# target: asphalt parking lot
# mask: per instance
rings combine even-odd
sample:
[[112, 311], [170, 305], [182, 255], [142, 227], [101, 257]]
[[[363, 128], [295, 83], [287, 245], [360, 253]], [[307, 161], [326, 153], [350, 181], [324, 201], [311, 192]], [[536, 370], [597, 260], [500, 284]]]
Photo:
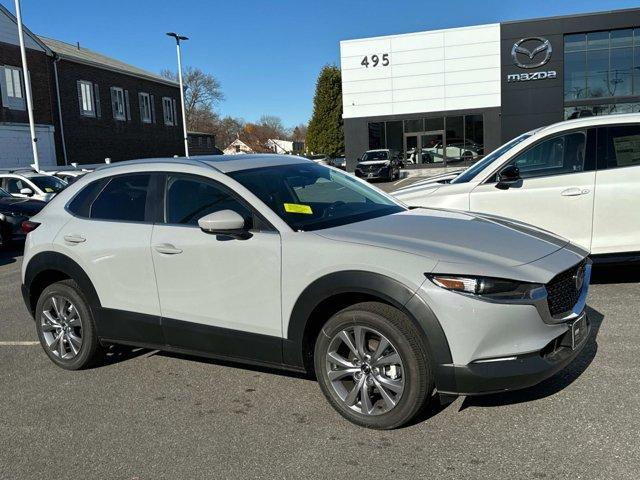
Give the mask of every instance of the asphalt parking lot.
[[519, 392], [472, 398], [459, 398], [447, 407], [431, 406], [413, 425], [394, 431], [384, 432], [361, 429], [346, 422], [328, 406], [314, 380], [290, 374], [144, 350], [115, 349], [102, 367], [73, 373], [53, 366], [36, 342], [35, 328], [23, 305], [19, 291], [21, 257], [19, 252], [0, 252], [0, 479], [28, 479], [49, 477], [129, 479], [192, 478], [352, 478], [392, 476], [398, 478], [636, 479], [640, 470], [640, 332], [637, 327], [640, 308], [640, 276], [635, 269], [597, 270], [589, 301], [593, 329], [589, 343], [569, 369], [535, 387]]

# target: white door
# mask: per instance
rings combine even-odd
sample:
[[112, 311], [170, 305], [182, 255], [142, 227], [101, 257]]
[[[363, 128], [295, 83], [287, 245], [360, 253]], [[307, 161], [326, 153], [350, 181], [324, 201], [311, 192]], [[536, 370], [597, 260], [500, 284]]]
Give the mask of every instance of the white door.
[[595, 130], [590, 136], [590, 142], [587, 146], [587, 133], [580, 131], [575, 131], [543, 140], [516, 156], [505, 165], [516, 165], [519, 169], [522, 180], [506, 189], [497, 188], [496, 177], [478, 186], [470, 193], [470, 211], [485, 212], [519, 220], [555, 233], [587, 249], [591, 246], [595, 177], [595, 156], [591, 146], [595, 136]]
[[[280, 235], [266, 227], [261, 227], [257, 216], [225, 187], [207, 178], [178, 174], [168, 174], [166, 181], [165, 208], [165, 223], [155, 225], [152, 236], [152, 248], [165, 335], [168, 344], [177, 347], [232, 356], [249, 356], [272, 362], [281, 362], [282, 323], [281, 318], [281, 248]], [[244, 240], [204, 233], [197, 225], [198, 219], [210, 213], [227, 209], [235, 210], [245, 218], [252, 237]]]
[[61, 229], [56, 238], [56, 249], [72, 258], [86, 271], [96, 290], [102, 307], [96, 314], [99, 334], [105, 338], [152, 343], [164, 343], [160, 326], [160, 311], [150, 247], [153, 224], [147, 220], [147, 208], [150, 178], [150, 174], [132, 174], [118, 176], [89, 185], [68, 206], [75, 216]]
[[640, 210], [637, 206], [640, 202], [640, 125], [601, 127], [598, 133], [598, 170], [596, 176], [592, 254], [632, 252], [640, 252]]

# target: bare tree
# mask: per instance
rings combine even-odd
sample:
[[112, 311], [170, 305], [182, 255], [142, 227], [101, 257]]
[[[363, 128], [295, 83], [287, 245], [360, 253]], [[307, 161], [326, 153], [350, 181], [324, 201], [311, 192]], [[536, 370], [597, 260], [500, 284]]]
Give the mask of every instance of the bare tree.
[[[213, 120], [215, 116], [214, 107], [225, 98], [221, 90], [221, 84], [212, 74], [206, 73], [198, 68], [190, 67], [186, 67], [183, 76], [183, 80], [185, 87], [185, 113], [187, 120], [187, 125], [189, 130], [208, 130], [203, 124], [203, 120], [208, 117]], [[172, 80], [177, 80], [177, 74], [169, 70], [163, 70], [160, 75]]]

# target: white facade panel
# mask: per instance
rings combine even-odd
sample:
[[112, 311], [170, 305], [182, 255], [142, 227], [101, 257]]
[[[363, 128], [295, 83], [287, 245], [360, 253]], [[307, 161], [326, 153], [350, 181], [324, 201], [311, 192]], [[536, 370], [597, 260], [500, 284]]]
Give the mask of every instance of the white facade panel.
[[354, 94], [343, 94], [343, 103], [365, 105], [371, 104], [392, 103], [392, 93], [391, 89], [386, 91], [376, 92], [366, 92]]
[[[465, 108], [486, 108], [500, 106], [500, 24], [486, 25], [348, 41], [341, 42], [341, 63], [342, 69], [344, 118], [410, 113], [422, 113]], [[378, 65], [373, 67], [372, 55], [377, 55]], [[366, 56], [369, 63], [368, 67], [361, 64]], [[388, 66], [383, 63], [385, 53], [388, 59]]]
[[444, 35], [443, 31], [437, 31], [435, 32], [422, 32], [411, 34], [399, 35], [390, 37], [392, 47], [394, 52], [415, 50], [418, 49], [441, 49], [444, 45]]
[[465, 84], [470, 82], [471, 78], [475, 82], [485, 82], [489, 81], [498, 82], [500, 81], [500, 69], [490, 68], [488, 69], [483, 69], [463, 71], [450, 71], [444, 74], [445, 80], [444, 80], [447, 85]]
[[437, 48], [435, 49], [427, 49], [411, 50], [396, 52], [394, 54], [394, 66], [405, 64], [412, 64], [440, 60], [444, 59], [444, 48]]
[[410, 88], [414, 88], [438, 86], [444, 86], [445, 82], [445, 73], [443, 72], [425, 75], [416, 75], [400, 77], [396, 77], [390, 80], [392, 83], [392, 87], [394, 90], [398, 90]]
[[393, 92], [393, 102], [400, 102], [430, 99], [439, 99], [443, 97], [445, 88], [444, 86], [435, 86], [437, 87], [432, 87], [408, 89], [397, 90]]
[[398, 102], [394, 104], [394, 114], [408, 114], [418, 112], [441, 111], [446, 109], [445, 100], [443, 97], [434, 99], [405, 102]]
[[487, 105], [500, 105], [500, 93], [495, 94], [475, 95], [460, 97], [446, 98], [446, 107], [442, 110], [460, 110], [482, 108], [486, 108]]
[[[0, 168], [28, 168], [34, 162], [32, 149], [30, 132], [28, 124], [0, 124]], [[36, 132], [40, 167], [52, 166], [56, 165], [56, 156], [54, 134], [54, 127], [46, 125], [36, 125]]]
[[[368, 91], [374, 92], [377, 91], [383, 91], [392, 90], [393, 79], [389, 77], [375, 80], [368, 80], [367, 85]], [[342, 87], [342, 91], [343, 95], [353, 93], [359, 93], [363, 91], [362, 86], [360, 82], [343, 82]]]

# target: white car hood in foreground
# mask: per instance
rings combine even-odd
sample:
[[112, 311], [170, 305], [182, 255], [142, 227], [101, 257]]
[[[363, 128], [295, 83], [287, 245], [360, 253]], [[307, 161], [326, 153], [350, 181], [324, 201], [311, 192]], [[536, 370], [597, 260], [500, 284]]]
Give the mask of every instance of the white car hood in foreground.
[[[420, 255], [437, 261], [436, 272], [442, 267], [452, 273], [458, 270], [481, 275], [503, 275], [510, 274], [514, 267], [526, 265], [553, 254], [569, 245], [568, 241], [531, 226], [498, 217], [457, 211], [430, 209], [415, 209], [408, 211], [320, 231], [315, 233], [334, 240], [374, 246]], [[554, 266], [544, 267], [546, 271], [534, 276], [545, 280], [576, 263], [586, 254], [571, 245], [564, 258], [552, 259]], [[523, 275], [509, 275], [512, 279]]]

